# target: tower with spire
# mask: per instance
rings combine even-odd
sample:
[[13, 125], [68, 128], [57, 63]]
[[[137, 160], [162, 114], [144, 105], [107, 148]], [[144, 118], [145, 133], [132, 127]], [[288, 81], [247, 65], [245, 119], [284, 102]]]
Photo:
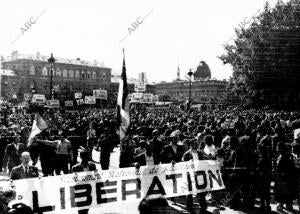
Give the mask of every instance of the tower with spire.
[[177, 72], [177, 76], [176, 80], [179, 81], [180, 81], [180, 72], [179, 63], [178, 65]]

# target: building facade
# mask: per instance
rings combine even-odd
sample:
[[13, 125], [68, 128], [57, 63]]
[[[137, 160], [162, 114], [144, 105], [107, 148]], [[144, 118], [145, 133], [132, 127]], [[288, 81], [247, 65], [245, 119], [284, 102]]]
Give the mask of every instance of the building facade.
[[[37, 94], [44, 94], [48, 100], [50, 96], [50, 65], [48, 62], [49, 56], [43, 56], [38, 53], [36, 55], [20, 54], [14, 52], [11, 56], [6, 58], [2, 57], [1, 59], [2, 63], [1, 67], [6, 70], [10, 70], [13, 75], [1, 75], [1, 83], [0, 96], [7, 99], [11, 98], [15, 94], [18, 102], [24, 101], [24, 93], [31, 93], [33, 88]], [[75, 59], [68, 59], [58, 58], [54, 56], [55, 60], [53, 68], [53, 76], [52, 80], [55, 93], [55, 99], [64, 100], [74, 99], [74, 93], [81, 92], [85, 95], [92, 95], [93, 89], [104, 89], [109, 91], [111, 83], [111, 68], [101, 66], [101, 67], [94, 63], [82, 60], [79, 58]]]
[[[191, 82], [191, 99], [192, 103], [199, 104], [225, 104], [226, 100], [226, 92], [227, 82], [218, 80], [196, 80]], [[163, 82], [156, 84], [156, 93], [161, 96], [166, 96], [166, 95], [170, 97], [171, 101], [180, 102], [186, 101], [189, 99], [190, 83], [189, 81], [176, 81], [172, 82]]]

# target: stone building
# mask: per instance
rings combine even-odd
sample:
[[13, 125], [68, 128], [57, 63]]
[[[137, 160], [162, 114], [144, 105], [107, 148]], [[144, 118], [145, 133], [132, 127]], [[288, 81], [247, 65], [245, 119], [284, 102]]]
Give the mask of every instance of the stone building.
[[[192, 103], [203, 104], [225, 104], [226, 96], [226, 90], [227, 82], [218, 80], [196, 80], [191, 82], [191, 99]], [[163, 82], [156, 84], [156, 93], [161, 96], [166, 95], [170, 96], [171, 101], [178, 102], [183, 102], [188, 100], [189, 96], [189, 81], [175, 81], [173, 82]]]
[[[17, 101], [20, 102], [24, 100], [24, 93], [31, 93], [33, 88], [35, 89], [35, 93], [44, 94], [49, 100], [50, 94], [50, 65], [48, 62], [49, 56], [44, 56], [37, 53], [36, 55], [20, 54], [14, 51], [11, 56], [6, 58], [2, 57], [1, 59], [2, 63], [1, 67], [6, 70], [10, 70], [13, 74], [7, 75], [1, 75], [0, 96], [9, 100], [14, 94], [17, 98]], [[53, 71], [53, 87], [55, 91], [55, 98], [64, 101], [62, 100], [74, 99], [74, 93], [81, 92], [85, 95], [92, 95], [93, 89], [102, 89], [109, 90], [111, 83], [111, 69], [103, 66], [98, 66], [96, 62], [90, 62], [79, 59], [81, 58], [73, 59], [65, 59], [54, 56], [55, 60]]]

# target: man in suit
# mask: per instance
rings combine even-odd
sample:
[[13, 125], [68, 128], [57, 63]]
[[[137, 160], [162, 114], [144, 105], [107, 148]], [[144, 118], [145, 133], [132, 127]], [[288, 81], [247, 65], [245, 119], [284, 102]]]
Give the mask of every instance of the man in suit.
[[20, 165], [13, 168], [10, 174], [10, 178], [13, 180], [23, 179], [30, 178], [38, 177], [39, 176], [38, 169], [39, 168], [29, 165], [29, 161], [31, 160], [29, 152], [23, 152], [21, 155], [21, 161], [22, 163]]
[[181, 162], [184, 151], [184, 148], [180, 145], [178, 145], [179, 137], [180, 132], [178, 130], [173, 132], [172, 132], [170, 136], [171, 140], [172, 140], [170, 145], [165, 146], [161, 154], [162, 162], [165, 163], [176, 162], [174, 163]]
[[8, 144], [6, 147], [4, 156], [3, 161], [4, 172], [6, 172], [8, 167], [8, 171], [11, 172], [12, 168], [19, 165], [21, 162], [20, 158], [21, 154], [21, 153], [25, 151], [25, 147], [24, 144], [20, 143], [20, 138], [21, 136], [17, 133], [14, 132], [12, 133], [13, 143]]
[[80, 150], [80, 154], [81, 162], [77, 164], [72, 167], [72, 172], [77, 172], [92, 171], [96, 170], [96, 165], [93, 163], [89, 161], [90, 157], [89, 155], [89, 151], [81, 147]]

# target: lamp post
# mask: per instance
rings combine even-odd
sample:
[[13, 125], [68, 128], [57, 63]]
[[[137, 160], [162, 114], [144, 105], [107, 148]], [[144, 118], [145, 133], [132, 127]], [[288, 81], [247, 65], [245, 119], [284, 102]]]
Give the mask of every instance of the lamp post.
[[55, 58], [54, 58], [52, 53], [51, 52], [51, 56], [48, 60], [48, 61], [50, 64], [50, 88], [49, 97], [52, 99], [54, 99], [53, 94], [54, 96], [53, 89], [53, 81], [52, 83], [53, 79], [53, 67], [55, 62]]
[[191, 68], [187, 74], [189, 77], [189, 91], [188, 102], [190, 106], [191, 98], [191, 90], [192, 80], [192, 76], [194, 73], [193, 74], [192, 70]]

